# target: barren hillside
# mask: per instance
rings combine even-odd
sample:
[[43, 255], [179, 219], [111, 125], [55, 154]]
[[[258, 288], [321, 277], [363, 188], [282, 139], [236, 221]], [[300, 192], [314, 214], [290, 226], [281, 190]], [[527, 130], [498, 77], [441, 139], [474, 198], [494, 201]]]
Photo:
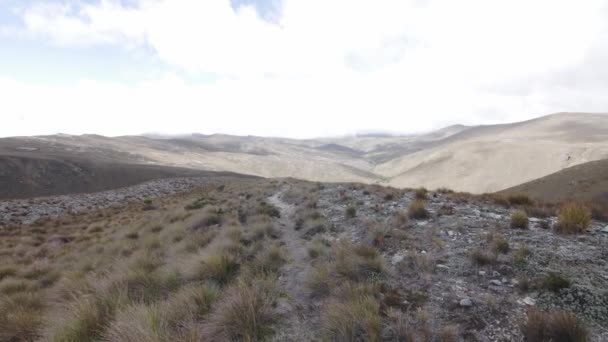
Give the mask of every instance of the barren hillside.
[[608, 158], [608, 114], [559, 113], [524, 122], [490, 126], [452, 126], [426, 134], [405, 136], [371, 135], [304, 140], [242, 136], [196, 134], [170, 137], [152, 136], [124, 136], [112, 138], [95, 135], [59, 135], [0, 139], [0, 155], [27, 158], [81, 159], [96, 163], [140, 164], [169, 166], [212, 171], [227, 171], [265, 177], [293, 177], [312, 181], [377, 183], [400, 187], [413, 187], [424, 186], [428, 188], [448, 187], [457, 190], [478, 193], [497, 191], [545, 176], [577, 164]]

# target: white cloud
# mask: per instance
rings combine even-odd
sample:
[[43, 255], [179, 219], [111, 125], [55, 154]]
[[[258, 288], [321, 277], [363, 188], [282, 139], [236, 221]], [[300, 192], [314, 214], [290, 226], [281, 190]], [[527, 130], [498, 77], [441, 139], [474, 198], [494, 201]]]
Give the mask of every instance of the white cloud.
[[[0, 84], [0, 92], [13, 95], [7, 107], [29, 123], [36, 121], [40, 125], [4, 126], [1, 135], [27, 134], [54, 131], [118, 134], [165, 130], [175, 132], [191, 131], [270, 135], [308, 136], [344, 133], [375, 128], [402, 131], [422, 130], [459, 121], [467, 123], [488, 123], [500, 120], [512, 121], [562, 110], [605, 111], [608, 105], [602, 94], [608, 84], [606, 77], [590, 77], [588, 64], [597, 62], [590, 53], [604, 51], [608, 17], [605, 0], [537, 0], [533, 1], [445, 0], [284, 0], [280, 18], [273, 24], [260, 18], [253, 7], [241, 7], [236, 12], [227, 0], [139, 0], [137, 6], [125, 7], [115, 0], [104, 0], [95, 4], [36, 5], [23, 10], [24, 25], [30, 34], [46, 37], [59, 46], [106, 44], [121, 46], [145, 46], [178, 71], [189, 73], [205, 72], [220, 75], [219, 81], [201, 85], [186, 84], [175, 75], [152, 82], [132, 85], [86, 81], [76, 87], [46, 87], [4, 79]], [[568, 77], [585, 80], [592, 88], [582, 93], [577, 83], [553, 88], [550, 83], [556, 78], [562, 81]]]

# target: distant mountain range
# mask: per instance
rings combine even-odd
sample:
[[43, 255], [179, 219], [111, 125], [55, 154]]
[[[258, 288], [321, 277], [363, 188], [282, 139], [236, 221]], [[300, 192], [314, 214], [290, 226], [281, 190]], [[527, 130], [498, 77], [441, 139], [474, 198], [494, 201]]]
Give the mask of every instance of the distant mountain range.
[[[217, 134], [209, 135], [196, 134], [176, 136], [153, 135], [110, 137], [95, 135], [59, 135], [4, 138], [0, 140], [0, 184], [13, 184], [10, 196], [20, 193], [17, 184], [35, 183], [42, 187], [52, 187], [54, 175], [66, 173], [60, 170], [74, 170], [73, 165], [80, 163], [88, 168], [134, 170], [144, 166], [161, 176], [173, 173], [177, 175], [191, 174], [192, 170], [223, 171], [266, 177], [291, 177], [324, 182], [354, 182], [377, 183], [397, 187], [446, 187], [456, 190], [477, 193], [498, 191], [540, 178], [576, 165], [608, 158], [608, 114], [559, 113], [519, 123], [485, 126], [471, 126], [455, 125], [425, 134], [403, 136], [384, 134], [368, 134], [343, 137], [302, 140], [282, 138], [246, 137]], [[86, 182], [95, 184], [95, 176], [88, 175]], [[46, 176], [50, 183], [32, 181]], [[145, 175], [143, 171], [128, 171]], [[68, 181], [57, 178], [57, 182]]]

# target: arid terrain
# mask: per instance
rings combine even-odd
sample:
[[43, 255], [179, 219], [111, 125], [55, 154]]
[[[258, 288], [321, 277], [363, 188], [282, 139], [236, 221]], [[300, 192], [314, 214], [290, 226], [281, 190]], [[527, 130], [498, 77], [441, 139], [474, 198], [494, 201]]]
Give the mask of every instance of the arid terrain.
[[[0, 218], [0, 341], [452, 341], [606, 341], [608, 337], [608, 223], [576, 217], [577, 208], [550, 209], [538, 206], [526, 197], [477, 196], [447, 191], [403, 190], [374, 185], [314, 183], [290, 179], [271, 180], [226, 176], [152, 181], [135, 187], [95, 194], [1, 201], [2, 213], [22, 212]], [[30, 212], [50, 213], [33, 219]]]
[[309, 140], [214, 135], [101, 137], [101, 135], [0, 138], [0, 341], [106, 342], [235, 341], [362, 341], [449, 342], [465, 341], [608, 342], [608, 115], [558, 114], [516, 124], [471, 127], [453, 126], [424, 135], [408, 136], [375, 135]]
[[[305, 140], [220, 135], [148, 136], [125, 136], [112, 138], [94, 135], [71, 136], [63, 135], [5, 138], [0, 140], [0, 155], [5, 161], [0, 164], [0, 173], [11, 174], [11, 169], [7, 169], [6, 158], [49, 158], [63, 160], [75, 159], [98, 163], [153, 165], [212, 171], [226, 171], [265, 177], [292, 177], [305, 180], [327, 182], [356, 182], [380, 184], [396, 187], [425, 187], [432, 189], [443, 187], [474, 193], [495, 192], [546, 176], [575, 165], [608, 158], [608, 114], [559, 113], [524, 122], [490, 126], [452, 126], [427, 134], [404, 136], [375, 135]], [[27, 162], [32, 167], [16, 169], [21, 176], [29, 172], [36, 173], [36, 162]], [[53, 184], [56, 171], [44, 178]], [[60, 178], [56, 183], [64, 183]]]

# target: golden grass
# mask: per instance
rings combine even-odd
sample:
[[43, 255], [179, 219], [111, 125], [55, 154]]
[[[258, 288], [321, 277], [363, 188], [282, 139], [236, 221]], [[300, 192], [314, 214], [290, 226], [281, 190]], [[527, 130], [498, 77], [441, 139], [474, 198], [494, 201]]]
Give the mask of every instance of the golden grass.
[[557, 223], [555, 227], [556, 232], [563, 234], [578, 234], [586, 231], [591, 221], [591, 213], [585, 206], [572, 202], [567, 204], [566, 204], [560, 209]]
[[529, 221], [527, 215], [524, 211], [518, 210], [514, 212], [513, 212], [511, 216], [511, 228], [520, 229], [527, 229], [529, 224]]

